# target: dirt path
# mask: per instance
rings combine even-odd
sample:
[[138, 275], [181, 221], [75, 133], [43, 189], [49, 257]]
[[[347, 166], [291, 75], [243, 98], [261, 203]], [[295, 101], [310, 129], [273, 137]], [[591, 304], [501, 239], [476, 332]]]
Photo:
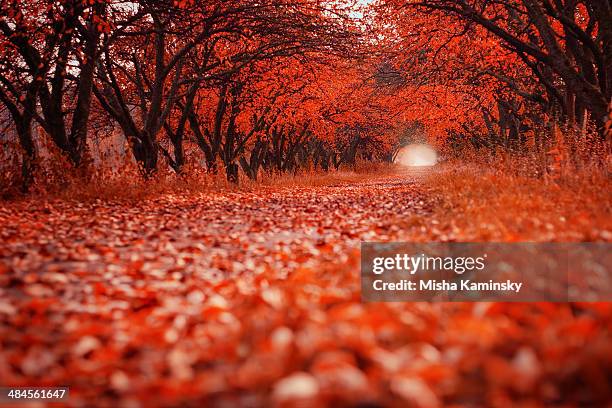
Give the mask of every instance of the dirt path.
[[[185, 197], [166, 196], [154, 201], [132, 205], [102, 202], [84, 203], [52, 202], [39, 204], [32, 202], [8, 205], [1, 209], [0, 331], [3, 342], [0, 376], [11, 382], [28, 382], [34, 379], [52, 384], [69, 382], [91, 397], [102, 387], [144, 397], [146, 389], [161, 386], [164, 378], [174, 379], [177, 388], [211, 376], [216, 377], [212, 388], [229, 389], [253, 380], [247, 375], [225, 380], [213, 361], [222, 356], [225, 368], [234, 370], [253, 353], [250, 341], [267, 339], [276, 328], [286, 326], [296, 300], [282, 284], [297, 272], [315, 281], [325, 265], [331, 275], [336, 265], [349, 265], [357, 277], [355, 254], [361, 239], [386, 240], [397, 233], [392, 220], [403, 214], [425, 214], [428, 207], [413, 179], [400, 175], [365, 179], [358, 183], [317, 187], [269, 188], [250, 193], [232, 193]], [[352, 277], [350, 287], [320, 288], [322, 295], [351, 299], [357, 295]], [[258, 301], [283, 317], [276, 323], [269, 311], [237, 319], [240, 313], [250, 313], [249, 304]], [[266, 374], [266, 367], [258, 368], [271, 380], [284, 373]], [[339, 274], [328, 279], [347, 279]], [[282, 368], [277, 363], [271, 371]], [[243, 384], [247, 388], [256, 384]]]
[[[519, 329], [506, 318], [515, 306], [403, 304], [360, 304], [358, 252], [360, 240], [384, 241], [406, 239], [409, 219], [429, 217], [432, 203], [419, 181], [419, 173], [368, 177], [359, 182], [316, 187], [267, 188], [256, 191], [183, 197], [169, 196], [138, 204], [99, 202], [85, 203], [54, 202], [5, 204], [0, 210], [0, 377], [5, 384], [70, 385], [72, 406], [89, 406], [93, 401], [110, 406], [199, 406], [203, 403], [260, 406], [295, 402], [296, 398], [312, 403], [412, 404], [429, 408], [445, 401], [488, 401], [481, 391], [490, 354], [498, 356], [493, 370], [507, 370], [504, 378], [491, 380], [496, 390], [530, 394], [545, 367], [528, 344], [540, 333]], [[566, 308], [540, 309], [533, 307], [532, 314], [561, 322], [568, 317]], [[481, 349], [475, 356], [467, 353], [476, 346]], [[513, 378], [520, 373], [525, 379], [517, 382]]]
[[324, 245], [340, 245], [353, 248], [363, 239], [387, 239], [394, 235], [393, 221], [406, 215], [424, 215], [429, 210], [425, 199], [411, 175], [368, 177], [361, 182], [317, 187], [265, 188], [255, 192], [215, 193], [204, 196], [165, 196], [149, 202], [133, 204], [101, 202], [79, 203], [57, 201], [44, 203], [27, 202], [0, 207], [1, 235], [0, 252], [5, 259], [3, 263], [16, 278], [58, 272], [80, 273], [89, 272], [95, 275], [79, 277], [81, 283], [85, 277], [105, 282], [104, 273], [117, 273], [137, 267], [148, 273], [165, 279], [167, 274], [177, 271], [186, 275], [195, 275], [207, 281], [234, 277], [244, 271], [251, 273], [264, 266], [289, 272], [288, 265], [277, 255], [284, 253], [288, 256]]

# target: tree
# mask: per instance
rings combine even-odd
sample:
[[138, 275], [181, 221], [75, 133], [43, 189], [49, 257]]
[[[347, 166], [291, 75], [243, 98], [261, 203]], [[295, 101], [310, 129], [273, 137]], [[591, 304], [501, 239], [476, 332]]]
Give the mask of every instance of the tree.
[[86, 150], [87, 129], [91, 103], [94, 67], [97, 57], [99, 35], [110, 27], [104, 20], [106, 5], [104, 0], [88, 1], [75, 0], [66, 2], [11, 0], [0, 5], [0, 100], [11, 114], [21, 145], [24, 150], [23, 170], [25, 185], [31, 182], [33, 166], [36, 157], [35, 146], [32, 136], [32, 124], [35, 119], [51, 137], [57, 146], [64, 151], [75, 165], [81, 165]]
[[[412, 10], [416, 13], [428, 13], [432, 18], [448, 18], [464, 25], [466, 34], [473, 24], [483, 29], [533, 73], [540, 86], [544, 87], [561, 109], [564, 118], [574, 120], [577, 111], [586, 110], [599, 128], [603, 125], [608, 102], [612, 96], [611, 82], [612, 64], [612, 8], [607, 0], [586, 1], [570, 0], [541, 1], [531, 0], [514, 0], [500, 1], [474, 0], [449, 1], [445, 0], [393, 1], [384, 2], [396, 10]], [[500, 77], [503, 82], [512, 83]], [[513, 87], [520, 91], [518, 86]]]
[[[102, 105], [119, 124], [132, 146], [136, 160], [141, 163], [145, 174], [150, 175], [157, 167], [160, 130], [164, 129], [173, 142], [175, 156], [170, 162], [177, 170], [182, 166], [181, 146], [187, 124], [197, 133], [195, 124], [194, 103], [200, 88], [211, 83], [227, 82], [236, 77], [240, 70], [257, 61], [289, 56], [303, 59], [316, 52], [335, 53], [349, 48], [355, 35], [345, 25], [346, 19], [340, 6], [329, 6], [323, 1], [305, 0], [288, 3], [276, 0], [255, 3], [240, 1], [197, 2], [139, 2], [132, 8], [123, 12], [115, 32], [104, 37], [104, 52], [98, 64], [98, 84], [96, 95]], [[221, 91], [221, 115], [225, 114], [225, 100], [229, 85]], [[180, 119], [173, 118], [171, 113], [177, 113]]]

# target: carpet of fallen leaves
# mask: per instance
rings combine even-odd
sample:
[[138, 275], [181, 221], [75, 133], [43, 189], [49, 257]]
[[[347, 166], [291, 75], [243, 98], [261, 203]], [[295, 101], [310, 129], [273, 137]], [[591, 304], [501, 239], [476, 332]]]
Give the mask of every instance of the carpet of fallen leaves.
[[433, 202], [418, 177], [404, 175], [367, 177], [361, 182], [322, 186], [266, 187], [250, 192], [231, 192], [184, 196], [166, 195], [144, 202], [33, 200], [0, 204], [0, 384], [71, 386], [69, 406], [298, 406], [481, 406], [604, 405], [611, 400], [612, 346], [609, 335], [612, 312], [608, 304], [504, 304], [500, 303], [452, 304], [406, 303], [373, 304], [360, 302], [359, 273], [359, 243], [363, 240], [385, 241], [441, 238], [423, 228], [431, 218]]

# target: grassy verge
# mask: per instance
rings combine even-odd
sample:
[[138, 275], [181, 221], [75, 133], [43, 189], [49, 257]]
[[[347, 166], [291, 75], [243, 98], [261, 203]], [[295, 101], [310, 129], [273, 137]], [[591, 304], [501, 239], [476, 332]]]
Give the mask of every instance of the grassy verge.
[[612, 241], [612, 180], [604, 170], [576, 171], [550, 178], [537, 178], [520, 175], [510, 169], [491, 168], [448, 165], [428, 177], [426, 181], [436, 201], [434, 216], [437, 227], [448, 239], [498, 241]]
[[56, 176], [47, 178], [39, 177], [39, 181], [28, 195], [21, 195], [16, 188], [11, 193], [3, 194], [2, 198], [10, 200], [53, 199], [83, 201], [100, 200], [138, 201], [157, 198], [163, 195], [182, 195], [236, 192], [249, 192], [274, 188], [313, 187], [359, 182], [365, 178], [375, 177], [395, 173], [395, 167], [389, 164], [373, 163], [359, 163], [354, 167], [328, 171], [316, 170], [300, 170], [294, 173], [261, 172], [257, 180], [252, 180], [241, 173], [238, 184], [228, 182], [223, 171], [213, 175], [200, 169], [186, 169], [184, 174], [178, 175], [168, 170], [160, 171], [150, 179], [143, 179], [136, 169], [128, 169], [118, 174], [99, 173], [87, 174], [66, 173], [60, 178]]

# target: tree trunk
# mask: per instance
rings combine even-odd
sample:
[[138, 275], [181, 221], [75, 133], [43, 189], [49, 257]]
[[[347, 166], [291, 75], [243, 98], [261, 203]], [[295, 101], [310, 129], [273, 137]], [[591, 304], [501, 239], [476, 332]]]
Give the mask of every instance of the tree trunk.
[[[77, 166], [81, 165], [87, 149], [87, 130], [90, 112], [96, 59], [98, 55], [98, 45], [100, 34], [95, 23], [89, 21], [85, 36], [86, 34], [85, 54], [86, 60], [81, 69], [77, 91], [77, 100], [75, 109], [72, 120], [72, 124], [69, 142], [72, 162]], [[97, 6], [99, 12], [100, 6]]]
[[226, 174], [227, 180], [231, 182], [232, 183], [237, 184], [238, 182], [238, 171], [239, 169], [237, 164], [233, 162], [229, 163], [225, 163]]
[[150, 178], [155, 172], [157, 168], [158, 152], [158, 147], [156, 142], [149, 137], [145, 137], [141, 138], [132, 138], [132, 149], [134, 157], [141, 167], [142, 174], [146, 178]]
[[21, 189], [23, 193], [27, 193], [34, 180], [34, 172], [36, 164], [36, 153], [32, 135], [31, 120], [24, 119], [19, 123], [17, 124], [16, 128], [20, 144], [24, 151], [22, 159]]

